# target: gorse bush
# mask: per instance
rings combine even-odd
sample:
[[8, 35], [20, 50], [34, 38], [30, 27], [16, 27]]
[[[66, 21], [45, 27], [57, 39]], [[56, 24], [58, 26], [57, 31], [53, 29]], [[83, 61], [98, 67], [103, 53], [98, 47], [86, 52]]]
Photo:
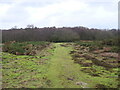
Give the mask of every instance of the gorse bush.
[[49, 44], [49, 42], [41, 41], [36, 41], [38, 42], [32, 41], [28, 41], [30, 42], [24, 42], [24, 44], [28, 44], [37, 45], [44, 45]]
[[114, 52], [119, 53], [120, 51], [120, 47], [118, 46], [113, 46], [111, 50], [111, 52]]
[[109, 39], [103, 40], [101, 44], [104, 46], [106, 46], [104, 45], [108, 46], [112, 48], [111, 51], [112, 52], [118, 52], [116, 53], [120, 52], [119, 43], [120, 45], [120, 38], [112, 38], [114, 39]]
[[76, 42], [76, 44], [82, 46], [89, 47], [90, 51], [92, 51], [98, 49], [102, 49], [103, 47], [100, 41], [79, 41], [81, 42]]
[[8, 42], [4, 44], [3, 49], [4, 52], [9, 52], [9, 53], [22, 55], [26, 54], [30, 55], [28, 54], [30, 53], [35, 49], [33, 48], [37, 46], [46, 47], [44, 46], [49, 44], [49, 42], [36, 42], [30, 41], [32, 42], [20, 42], [22, 43], [18, 42], [13, 42], [15, 43]]
[[18, 43], [14, 43], [9, 46], [8, 47], [10, 51], [11, 54], [12, 52], [15, 53], [15, 52], [24, 53], [25, 51], [22, 47], [26, 44]]
[[111, 39], [106, 39], [102, 41], [102, 44], [112, 46], [118, 46], [118, 45], [120, 41], [120, 39], [118, 38], [115, 38]]
[[76, 44], [83, 46], [89, 47], [92, 46], [100, 46], [100, 42], [98, 41], [79, 41], [81, 42], [76, 42]]
[[82, 41], [76, 42], [76, 44], [82, 46], [89, 47], [89, 51], [92, 51], [102, 49], [105, 47], [107, 47], [112, 48], [108, 51], [112, 52], [116, 52], [116, 53], [120, 52], [119, 44], [119, 40], [115, 38], [116, 39], [108, 39], [100, 41]]

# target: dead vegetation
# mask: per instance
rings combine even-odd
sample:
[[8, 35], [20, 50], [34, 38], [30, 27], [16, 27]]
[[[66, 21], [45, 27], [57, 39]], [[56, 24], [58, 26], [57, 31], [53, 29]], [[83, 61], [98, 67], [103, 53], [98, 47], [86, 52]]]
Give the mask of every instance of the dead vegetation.
[[[102, 66], [109, 68], [119, 67], [118, 66], [118, 53], [108, 52], [112, 49], [108, 48], [105, 48], [104, 46], [104, 48], [99, 50], [95, 50], [91, 52], [90, 50], [89, 52], [89, 47], [77, 45], [78, 46], [73, 47], [75, 48], [75, 50], [70, 52], [70, 53], [72, 56], [74, 61], [84, 66], [92, 66], [90, 65], [94, 64]], [[87, 59], [89, 62], [86, 62]], [[93, 62], [90, 62], [91, 61]]]
[[[111, 71], [112, 73], [115, 72], [111, 70], [114, 68], [118, 68], [119, 66], [118, 61], [119, 63], [119, 57], [118, 53], [114, 52], [111, 52], [111, 48], [109, 47], [105, 47], [101, 48], [97, 47], [96, 49], [96, 47], [92, 50], [90, 50], [91, 46], [77, 45], [75, 44], [74, 46], [74, 50], [70, 52], [71, 55], [75, 63], [76, 63], [80, 64], [81, 68], [80, 70], [86, 73], [87, 73], [92, 76], [99, 77], [104, 76], [104, 74], [107, 75], [107, 74], [109, 75]], [[94, 87], [98, 88], [100, 88], [98, 87], [103, 85], [99, 85], [99, 84]], [[97, 68], [99, 67], [104, 67], [101, 69]], [[107, 72], [105, 71], [109, 71], [109, 73]], [[110, 76], [106, 76], [104, 77], [108, 77]], [[104, 87], [106, 87], [106, 86], [102, 86]]]

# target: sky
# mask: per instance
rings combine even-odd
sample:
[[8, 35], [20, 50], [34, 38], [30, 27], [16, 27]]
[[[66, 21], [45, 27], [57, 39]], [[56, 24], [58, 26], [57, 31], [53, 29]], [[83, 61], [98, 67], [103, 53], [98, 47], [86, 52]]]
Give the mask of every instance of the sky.
[[116, 28], [117, 30], [118, 26], [118, 1], [120, 0], [0, 0], [0, 29], [9, 29], [15, 26], [17, 26], [17, 28], [24, 28], [28, 25], [32, 24], [37, 27], [54, 27], [52, 26], [61, 27], [69, 27], [82, 26], [90, 28], [109, 29]]

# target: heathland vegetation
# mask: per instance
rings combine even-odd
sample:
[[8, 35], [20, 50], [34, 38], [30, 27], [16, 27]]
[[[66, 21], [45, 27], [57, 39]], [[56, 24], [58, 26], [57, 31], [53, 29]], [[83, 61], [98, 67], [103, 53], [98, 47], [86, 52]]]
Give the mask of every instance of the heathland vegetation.
[[0, 53], [2, 56], [2, 72], [3, 70], [2, 77], [3, 75], [2, 86], [4, 88], [117, 88], [120, 86], [119, 83], [119, 71], [118, 69], [119, 65], [118, 63], [120, 58], [118, 54], [119, 54], [120, 50], [119, 46], [120, 40], [119, 36], [119, 31], [115, 29], [107, 30], [94, 29], [90, 29], [85, 27], [66, 27], [60, 28], [52, 27], [40, 28], [34, 27], [36, 28], [29, 28], [31, 27], [23, 29], [18, 29], [14, 28], [7, 30], [2, 30], [2, 46], [3, 52]]

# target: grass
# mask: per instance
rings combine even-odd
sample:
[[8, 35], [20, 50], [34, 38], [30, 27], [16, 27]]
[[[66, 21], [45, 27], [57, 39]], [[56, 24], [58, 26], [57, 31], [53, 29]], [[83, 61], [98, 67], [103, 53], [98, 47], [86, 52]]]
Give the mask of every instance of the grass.
[[[2, 72], [3, 77], [2, 78], [3, 82], [2, 86], [4, 87], [2, 88], [20, 88], [24, 87], [29, 88], [39, 88], [46, 87], [48, 86], [44, 83], [47, 81], [46, 78], [46, 74], [48, 66], [48, 64], [43, 64], [48, 62], [46, 60], [45, 62], [42, 56], [42, 58], [38, 56], [29, 56], [21, 55], [17, 55], [6, 53], [3, 52], [2, 54], [3, 58], [2, 63], [2, 68], [3, 68], [2, 70], [3, 74]], [[43, 57], [46, 58], [50, 58], [50, 56], [46, 56], [48, 57]]]
[[[117, 78], [110, 78], [107, 76], [115, 76], [114, 73], [115, 72], [111, 73], [108, 71], [103, 67], [94, 65], [94, 66], [91, 67], [97, 71], [92, 73], [98, 73], [96, 74], [103, 73], [99, 76], [101, 77], [97, 77], [89, 75], [89, 73], [85, 73], [82, 71], [81, 70], [83, 67], [81, 65], [77, 64], [76, 65], [69, 54], [69, 52], [74, 48], [68, 47], [61, 47], [59, 42], [57, 45], [56, 43], [56, 47], [57, 47], [54, 52], [55, 53], [51, 59], [50, 64], [49, 70], [47, 71], [49, 71], [47, 75], [48, 75], [49, 80], [51, 81], [50, 86], [53, 88], [82, 88], [84, 87], [95, 88], [97, 84], [101, 84], [106, 86], [104, 87], [110, 88], [108, 87], [112, 88], [116, 88], [118, 83], [119, 82], [115, 79]], [[76, 82], [83, 82], [88, 84], [86, 86], [82, 85], [76, 85]], [[70, 78], [73, 80], [68, 80], [68, 78]], [[104, 74], [103, 72], [104, 70]]]
[[59, 44], [60, 43], [56, 44], [55, 54], [54, 55], [51, 59], [51, 61], [50, 66], [48, 72], [49, 70], [48, 75], [49, 80], [50, 78], [51, 83], [51, 87], [56, 88], [62, 88], [69, 87], [67, 88], [74, 87], [81, 87], [74, 84], [76, 83], [73, 84], [73, 82], [66, 79], [68, 78], [72, 78], [74, 73], [72, 72], [73, 70], [71, 69], [75, 69], [73, 65], [74, 65], [73, 62], [72, 60], [71, 62], [71, 58], [68, 52], [72, 49], [70, 48], [61, 47]]
[[[105, 87], [116, 88], [117, 88], [118, 81], [116, 80], [117, 78], [113, 76], [118, 76], [114, 73], [118, 71], [118, 68], [111, 69], [111, 71], [107, 70], [103, 67], [94, 65], [91, 67], [84, 67], [76, 63], [74, 63], [74, 61], [69, 53], [74, 49], [70, 46], [66, 46], [68, 47], [61, 46], [61, 44], [65, 45], [65, 43], [53, 43], [52, 46], [57, 48], [48, 48], [44, 50], [43, 51], [45, 55], [46, 56], [40, 57], [41, 53], [38, 54], [38, 56], [34, 56], [18, 55], [11, 54], [3, 52], [2, 55], [3, 60], [2, 65], [3, 63], [3, 70], [2, 68], [3, 74], [3, 88], [23, 88], [21, 87], [30, 88], [87, 88], [85, 87], [91, 88], [95, 88], [97, 84], [104, 85]], [[91, 72], [94, 73], [100, 74], [100, 76], [92, 76], [88, 73], [86, 73], [83, 71], [81, 70], [84, 68], [91, 68], [97, 71], [96, 72]], [[77, 85], [78, 82], [83, 84], [81, 84]], [[47, 53], [53, 53], [51, 54], [45, 54]]]

